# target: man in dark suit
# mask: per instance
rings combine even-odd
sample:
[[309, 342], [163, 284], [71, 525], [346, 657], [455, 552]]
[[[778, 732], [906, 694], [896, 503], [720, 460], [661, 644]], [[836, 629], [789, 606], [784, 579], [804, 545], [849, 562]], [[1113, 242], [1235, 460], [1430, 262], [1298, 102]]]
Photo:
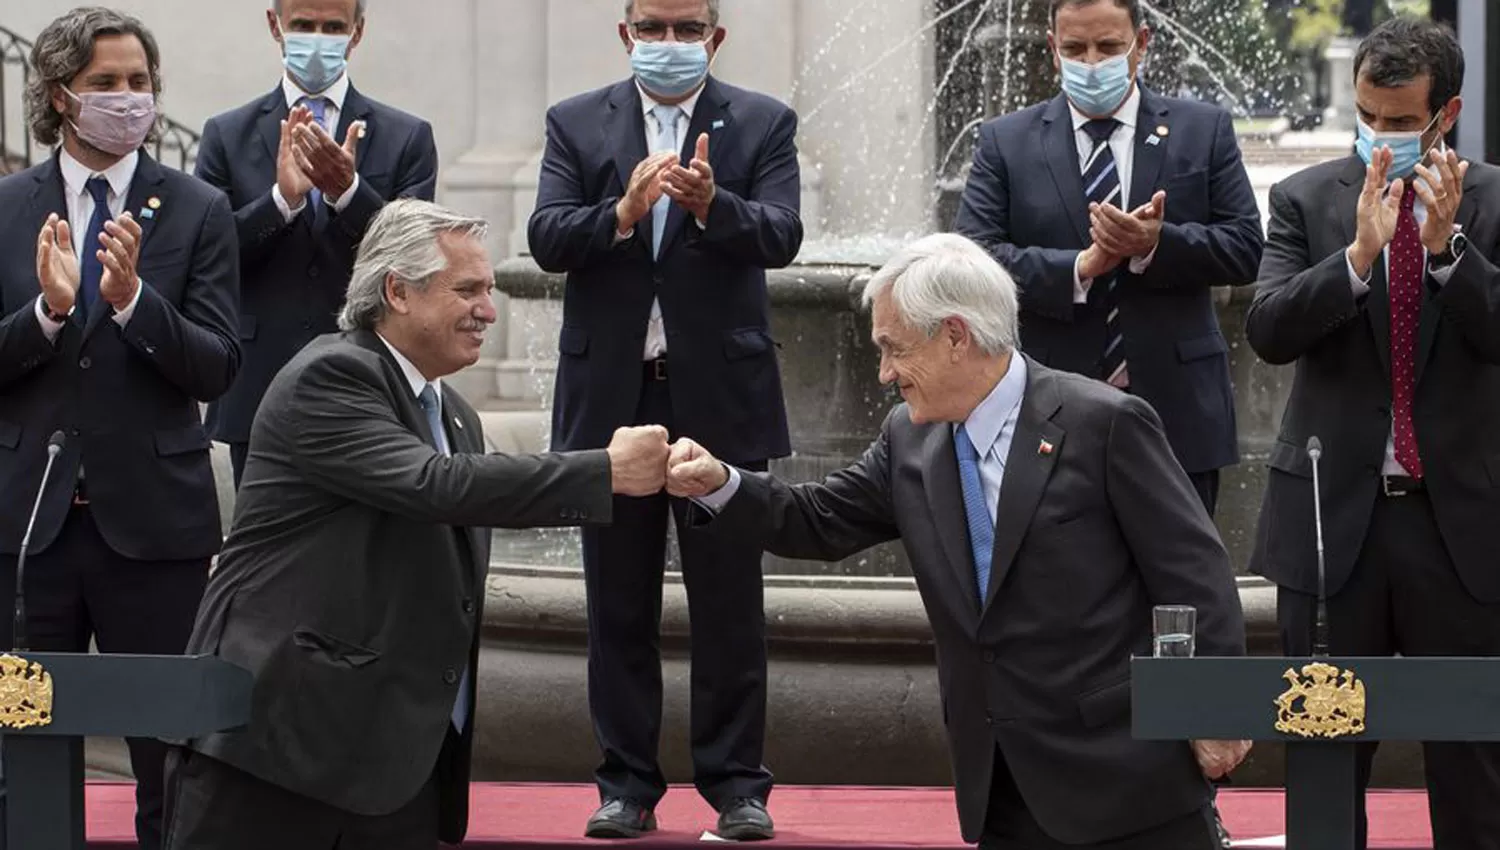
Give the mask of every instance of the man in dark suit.
[[[89, 652], [164, 654], [182, 653], [222, 533], [207, 435], [198, 406], [223, 394], [237, 372], [240, 354], [235, 337], [238, 270], [231, 213], [223, 195], [186, 175], [161, 166], [140, 149], [155, 131], [155, 97], [161, 87], [158, 45], [138, 20], [108, 9], [81, 7], [50, 23], [36, 39], [26, 97], [31, 133], [42, 146], [61, 143], [48, 161], [0, 180], [0, 606], [11, 611], [18, 554], [48, 456], [49, 435], [58, 430], [67, 438], [42, 496], [29, 551], [26, 579], [29, 648], [40, 651]], [[153, 740], [131, 739], [128, 746], [137, 783], [136, 831], [141, 848], [159, 849], [165, 746]], [[0, 633], [8, 648], [14, 638], [8, 615]]]
[[771, 477], [727, 467], [690, 440], [677, 440], [669, 463], [668, 490], [718, 514], [692, 531], [742, 539], [787, 557], [837, 561], [883, 541], [901, 537], [932, 627], [963, 839], [1006, 850], [1107, 847], [1113, 850], [1205, 850], [1217, 846], [1206, 778], [1232, 770], [1248, 749], [1248, 742], [1148, 742], [1130, 736], [1129, 658], [1152, 651], [1152, 607], [1160, 603], [1196, 607], [1198, 655], [1243, 655], [1244, 624], [1232, 573], [1221, 541], [1167, 444], [1160, 422], [1148, 404], [1091, 380], [1053, 370], [1016, 354], [1017, 302], [1014, 281], [980, 247], [957, 235], [941, 234], [918, 241], [892, 259], [866, 286], [883, 382], [897, 384], [906, 403], [889, 414], [878, 438], [858, 462], [818, 483], [790, 486]]
[[1145, 400], [1159, 413], [1174, 451], [1211, 516], [1216, 509], [1220, 468], [1237, 463], [1236, 427], [1226, 344], [1218, 325], [1210, 287], [1253, 282], [1263, 243], [1260, 217], [1227, 111], [1207, 103], [1160, 96], [1139, 85], [1138, 71], [1151, 37], [1137, 0], [1052, 0], [1050, 44], [1064, 92], [1050, 100], [983, 125], [954, 229], [984, 245], [1017, 278], [1021, 293], [1022, 348], [1039, 363], [1107, 381]]
[[208, 410], [211, 437], [229, 445], [235, 482], [241, 482], [254, 414], [270, 381], [292, 356], [317, 335], [333, 332], [358, 245], [370, 220], [388, 201], [402, 196], [433, 200], [438, 159], [429, 123], [365, 97], [350, 84], [345, 64], [365, 33], [364, 0], [278, 0], [266, 14], [272, 36], [280, 46], [286, 71], [279, 85], [269, 94], [207, 121], [195, 174], [226, 193], [235, 211], [242, 273], [239, 337], [244, 351], [244, 367], [228, 393]]
[[[1369, 34], [1355, 55], [1358, 155], [1308, 168], [1272, 188], [1268, 245], [1246, 331], [1250, 345], [1270, 364], [1296, 364], [1294, 381], [1271, 462], [1251, 568], [1278, 584], [1278, 618], [1287, 655], [1310, 654], [1318, 588], [1309, 437], [1320, 438], [1329, 647], [1336, 656], [1500, 656], [1500, 573], [1495, 567], [1500, 494], [1500, 252], [1500, 168], [1462, 161], [1441, 142], [1462, 110], [1463, 52], [1451, 32], [1427, 20], [1398, 17]], [[1427, 743], [1423, 750], [1436, 848], [1500, 848], [1500, 746]], [[1360, 789], [1367, 785], [1375, 744], [1361, 752]]]
[[[529, 235], [530, 250], [544, 270], [568, 273], [553, 414], [553, 445], [564, 450], [597, 448], [622, 424], [658, 422], [751, 469], [790, 452], [786, 416], [770, 323], [764, 270], [790, 264], [802, 243], [794, 112], [769, 97], [729, 86], [708, 75], [708, 64], [727, 34], [718, 25], [717, 0], [640, 0], [628, 4], [618, 34], [629, 51], [635, 78], [559, 103], [547, 115], [547, 143]], [[604, 760], [595, 773], [602, 804], [585, 829], [592, 837], [632, 837], [654, 828], [653, 809], [667, 788], [657, 757], [663, 706], [658, 633], [668, 514], [681, 508], [662, 495], [616, 501], [616, 524], [582, 533], [590, 635], [588, 664], [590, 709]], [[696, 787], [719, 813], [718, 833], [736, 839], [769, 838], [774, 828], [764, 806], [773, 781], [763, 762], [767, 665], [758, 549], [733, 542], [680, 540], [683, 576], [694, 626], [691, 654], [691, 747]]]
[[243, 728], [198, 739], [179, 752], [168, 842], [173, 850], [334, 850], [411, 850], [462, 841], [466, 827], [476, 668], [491, 526], [552, 526], [611, 521], [611, 492], [638, 496], [661, 490], [667, 452], [665, 428], [620, 429], [606, 450], [534, 456], [485, 455], [479, 416], [440, 379], [476, 362], [486, 327], [495, 320], [492, 267], [482, 243], [485, 224], [418, 200], [398, 200], [377, 215], [359, 252], [337, 334], [321, 337], [296, 356], [273, 382], [257, 416], [233, 525], [194, 628], [189, 650], [221, 657], [256, 673], [250, 721]]

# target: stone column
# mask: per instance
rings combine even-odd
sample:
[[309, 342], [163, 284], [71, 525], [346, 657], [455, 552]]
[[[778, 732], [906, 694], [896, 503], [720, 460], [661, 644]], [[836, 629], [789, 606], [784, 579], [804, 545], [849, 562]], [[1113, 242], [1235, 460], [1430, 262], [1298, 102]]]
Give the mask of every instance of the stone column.
[[1323, 129], [1329, 131], [1354, 131], [1356, 116], [1354, 98], [1355, 83], [1353, 69], [1354, 58], [1359, 44], [1359, 39], [1346, 36], [1334, 36], [1323, 53], [1327, 67], [1329, 90], [1329, 103], [1324, 112]]

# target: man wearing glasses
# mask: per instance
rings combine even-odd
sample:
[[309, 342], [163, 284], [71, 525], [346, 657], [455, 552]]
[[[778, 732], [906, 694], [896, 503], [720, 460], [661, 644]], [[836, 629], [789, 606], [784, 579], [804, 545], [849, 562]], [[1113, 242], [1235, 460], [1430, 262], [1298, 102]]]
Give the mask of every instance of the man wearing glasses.
[[[553, 449], [602, 448], [616, 428], [641, 421], [661, 424], [742, 468], [765, 470], [769, 459], [790, 453], [785, 408], [769, 321], [764, 269], [789, 265], [802, 243], [794, 112], [771, 98], [724, 84], [708, 74], [724, 38], [717, 0], [633, 0], [617, 29], [633, 70], [633, 78], [556, 104], [547, 114], [547, 143], [529, 235], [530, 252], [545, 270], [568, 273], [553, 414]], [[668, 512], [681, 520], [687, 504], [659, 493], [645, 498], [615, 498], [613, 525], [582, 532], [589, 624], [588, 682], [591, 714], [604, 759], [595, 773], [602, 804], [587, 824], [586, 836], [602, 838], [636, 837], [655, 828], [654, 809], [667, 788], [657, 757], [662, 709], [659, 628]], [[766, 706], [766, 658], [758, 548], [699, 536], [678, 543], [691, 617], [691, 749], [696, 788], [718, 810], [718, 834], [738, 840], [771, 838], [774, 826], [765, 808], [773, 778], [762, 762]]]

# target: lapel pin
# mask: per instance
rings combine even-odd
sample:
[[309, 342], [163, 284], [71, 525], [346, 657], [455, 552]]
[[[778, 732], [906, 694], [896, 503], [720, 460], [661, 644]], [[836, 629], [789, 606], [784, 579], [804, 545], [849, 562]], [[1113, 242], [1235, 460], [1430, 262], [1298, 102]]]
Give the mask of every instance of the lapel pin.
[[1160, 137], [1154, 135], [1148, 137], [1145, 141], [1146, 146], [1154, 146], [1158, 145], [1160, 141]]
[[160, 208], [162, 204], [161, 199], [156, 196], [151, 196], [147, 202], [147, 207], [152, 210], [156, 210]]
[[722, 119], [717, 119], [712, 122], [711, 129], [717, 130], [723, 128], [725, 125], [725, 121]]
[[142, 208], [138, 217], [144, 220], [154, 218], [155, 210], [148, 207]]
[[455, 417], [453, 420], [455, 427], [460, 430], [463, 430], [464, 427], [462, 422], [459, 418]]
[[1050, 442], [1044, 439], [1040, 443], [1038, 451], [1041, 456], [1050, 456], [1054, 450], [1054, 445]]

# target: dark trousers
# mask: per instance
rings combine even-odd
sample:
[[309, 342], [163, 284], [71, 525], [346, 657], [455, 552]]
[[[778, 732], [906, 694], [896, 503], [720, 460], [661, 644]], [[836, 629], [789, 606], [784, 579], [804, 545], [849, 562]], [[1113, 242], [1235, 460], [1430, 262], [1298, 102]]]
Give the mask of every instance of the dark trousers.
[[1215, 515], [1220, 484], [1220, 470], [1211, 470], [1206, 472], [1188, 473], [1189, 480], [1211, 519]]
[[242, 479], [248, 453], [248, 443], [236, 443], [228, 443], [229, 448], [234, 484], [237, 489]]
[[453, 762], [462, 740], [451, 729], [432, 777], [412, 800], [391, 814], [373, 816], [353, 814], [283, 789], [217, 760], [186, 749], [174, 749], [169, 759], [171, 794], [167, 842], [168, 850], [411, 850], [432, 850], [437, 847], [443, 808], [441, 780]]
[[[43, 552], [28, 555], [25, 579], [28, 646], [35, 651], [88, 653], [91, 639], [101, 653], [146, 654], [181, 654], [185, 649], [208, 577], [209, 559], [178, 561], [136, 561], [117, 554], [102, 538], [87, 506], [74, 506], [54, 543]], [[161, 850], [165, 745], [154, 739], [126, 739], [136, 782], [136, 832], [141, 850]], [[0, 555], [0, 609], [5, 646], [13, 646], [12, 619], [16, 558]]]
[[[1464, 589], [1439, 533], [1429, 499], [1423, 492], [1397, 497], [1378, 496], [1367, 534], [1350, 579], [1327, 600], [1330, 653], [1336, 656], [1500, 656], [1500, 605], [1479, 603]], [[1500, 847], [1500, 745], [1433, 742], [1422, 745], [1435, 850], [1495, 850]], [[1317, 597], [1281, 588], [1278, 592], [1278, 619], [1285, 653], [1290, 656], [1310, 655]], [[1367, 787], [1376, 744], [1361, 745], [1359, 764], [1359, 847], [1365, 847], [1366, 829], [1363, 790]]]
[[997, 751], [985, 828], [978, 845], [981, 850], [1216, 850], [1219, 846], [1211, 810], [1207, 807], [1154, 828], [1101, 843], [1082, 845], [1060, 843], [1045, 832], [1030, 813], [1002, 756]]
[[[588, 621], [588, 691], [591, 717], [603, 757], [595, 775], [601, 798], [628, 797], [652, 808], [666, 792], [666, 782], [658, 761], [663, 699], [659, 632], [668, 514], [675, 514], [680, 528], [688, 503], [669, 499], [665, 492], [646, 498], [615, 497], [612, 525], [582, 530]], [[766, 711], [766, 656], [760, 550], [707, 535], [679, 537], [683, 577], [692, 621], [690, 742], [695, 785], [709, 803], [719, 809], [735, 797], [767, 798], [773, 782], [763, 762]], [[646, 381], [634, 424], [660, 424], [674, 434], [667, 381]]]

